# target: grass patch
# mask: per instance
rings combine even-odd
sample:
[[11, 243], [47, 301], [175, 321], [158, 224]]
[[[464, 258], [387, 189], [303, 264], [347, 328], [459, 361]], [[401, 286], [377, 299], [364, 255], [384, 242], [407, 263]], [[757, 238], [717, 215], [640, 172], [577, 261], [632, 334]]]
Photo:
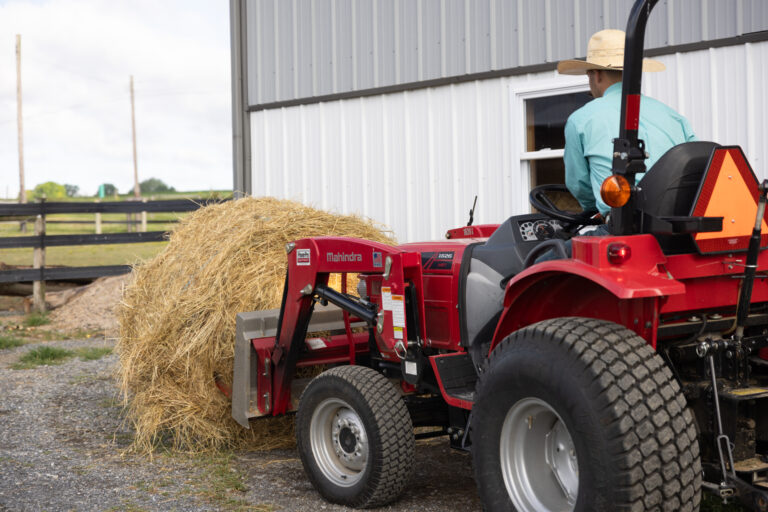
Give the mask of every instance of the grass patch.
[[233, 453], [229, 452], [220, 452], [209, 455], [201, 455], [196, 458], [196, 465], [204, 469], [207, 479], [195, 481], [193, 485], [199, 493], [213, 503], [228, 510], [263, 512], [271, 512], [275, 510], [274, 506], [267, 504], [251, 505], [240, 494], [248, 490], [244, 484], [244, 475], [232, 466]]
[[22, 355], [17, 363], [12, 366], [15, 369], [28, 369], [44, 365], [54, 365], [59, 364], [68, 358], [73, 356], [74, 352], [69, 350], [55, 347], [44, 346], [33, 349]]
[[99, 407], [106, 408], [113, 408], [122, 407], [122, 400], [115, 397], [105, 398], [98, 402]]
[[732, 502], [726, 505], [723, 504], [720, 498], [703, 490], [702, 491], [702, 495], [701, 512], [748, 512], [749, 509], [744, 508], [738, 502]]
[[28, 327], [34, 327], [39, 326], [46, 325], [50, 323], [47, 313], [30, 313], [25, 317], [24, 321], [24, 325]]
[[25, 342], [38, 341], [56, 341], [76, 339], [80, 340], [94, 338], [99, 338], [103, 336], [101, 332], [96, 330], [88, 330], [80, 329], [64, 331], [51, 329], [38, 329], [33, 326], [28, 326], [24, 325], [26, 319], [22, 319], [20, 323], [11, 323], [7, 324], [6, 329], [8, 332], [7, 336], [19, 338]]
[[[77, 246], [58, 246], [46, 248], [46, 264], [50, 266], [56, 265], [77, 266], [133, 264], [137, 261], [152, 258], [166, 246], [166, 242], [148, 242], [150, 243]], [[32, 265], [33, 250], [28, 248], [0, 249], [0, 260], [9, 265]]]
[[18, 338], [11, 336], [0, 335], [0, 349], [7, 349], [17, 347], [23, 345], [24, 341]]
[[108, 347], [86, 347], [77, 350], [77, 354], [81, 360], [86, 361], [90, 361], [97, 360], [103, 357], [112, 353], [112, 348]]

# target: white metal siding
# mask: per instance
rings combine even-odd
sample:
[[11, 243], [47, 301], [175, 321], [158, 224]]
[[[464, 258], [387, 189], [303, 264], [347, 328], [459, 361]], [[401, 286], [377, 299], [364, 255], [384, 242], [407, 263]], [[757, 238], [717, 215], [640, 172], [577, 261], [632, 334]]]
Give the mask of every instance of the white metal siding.
[[[400, 241], [442, 238], [447, 229], [465, 224], [475, 195], [479, 195], [475, 223], [497, 223], [511, 215], [527, 211], [528, 177], [519, 164], [523, 146], [522, 116], [510, 99], [516, 90], [530, 89], [543, 82], [558, 84], [573, 83], [574, 78], [549, 73], [492, 79], [391, 94], [254, 112], [252, 118], [253, 194], [290, 198], [325, 209], [365, 215], [391, 227]], [[686, 115], [700, 139], [742, 145], [759, 178], [768, 177], [765, 166], [768, 107], [762, 91], [768, 72], [761, 64], [768, 59], [768, 42], [721, 48], [660, 57], [669, 71], [645, 74], [644, 91]]]
[[[474, 73], [537, 64], [586, 55], [586, 40], [592, 33], [605, 28], [624, 28], [633, 0], [248, 0], [246, 4], [248, 77], [248, 103], [254, 105]], [[647, 27], [646, 48], [655, 48], [722, 38], [768, 29], [768, 3], [764, 0], [661, 0], [653, 11]]]

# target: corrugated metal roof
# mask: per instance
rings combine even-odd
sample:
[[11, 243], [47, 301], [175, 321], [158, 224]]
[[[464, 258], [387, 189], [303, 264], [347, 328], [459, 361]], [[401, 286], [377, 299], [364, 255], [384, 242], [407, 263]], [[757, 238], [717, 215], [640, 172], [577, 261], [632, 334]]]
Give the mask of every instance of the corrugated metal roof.
[[[632, 0], [247, 0], [248, 105], [256, 105], [531, 65], [584, 56], [588, 37], [602, 28], [624, 28]], [[653, 12], [647, 28], [646, 47], [655, 48], [729, 37], [768, 29], [768, 2], [760, 0], [661, 0]]]

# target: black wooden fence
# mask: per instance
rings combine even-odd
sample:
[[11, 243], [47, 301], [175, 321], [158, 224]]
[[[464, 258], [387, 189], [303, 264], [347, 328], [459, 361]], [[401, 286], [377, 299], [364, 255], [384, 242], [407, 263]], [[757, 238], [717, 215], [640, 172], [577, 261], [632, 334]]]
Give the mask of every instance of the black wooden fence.
[[[186, 212], [195, 210], [205, 205], [225, 201], [220, 199], [202, 200], [186, 200], [182, 199], [139, 202], [41, 202], [24, 204], [14, 203], [0, 203], [0, 218], [34, 218], [40, 215], [44, 220], [47, 215], [85, 213], [127, 213]], [[167, 239], [167, 234], [164, 230], [131, 233], [97, 234], [42, 235], [4, 237], [0, 238], [0, 249], [17, 248], [34, 248], [43, 249], [47, 247], [62, 246], [137, 243], [162, 241]], [[132, 268], [128, 265], [106, 265], [101, 266], [63, 267], [0, 270], [0, 283], [8, 283], [93, 278], [128, 273]]]

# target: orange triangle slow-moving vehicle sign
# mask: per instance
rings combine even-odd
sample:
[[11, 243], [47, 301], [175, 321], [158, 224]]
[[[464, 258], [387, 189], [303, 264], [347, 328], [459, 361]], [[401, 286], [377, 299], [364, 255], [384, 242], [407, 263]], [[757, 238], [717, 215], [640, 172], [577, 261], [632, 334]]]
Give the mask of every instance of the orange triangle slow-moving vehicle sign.
[[[747, 250], [754, 225], [757, 212], [758, 194], [758, 181], [739, 146], [717, 147], [712, 153], [693, 207], [692, 217], [723, 217], [723, 229], [718, 232], [702, 232], [694, 234], [693, 238], [700, 253], [705, 254], [743, 251]], [[768, 244], [768, 210], [766, 210], [761, 227], [761, 248]]]

